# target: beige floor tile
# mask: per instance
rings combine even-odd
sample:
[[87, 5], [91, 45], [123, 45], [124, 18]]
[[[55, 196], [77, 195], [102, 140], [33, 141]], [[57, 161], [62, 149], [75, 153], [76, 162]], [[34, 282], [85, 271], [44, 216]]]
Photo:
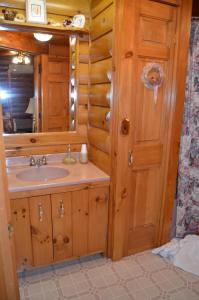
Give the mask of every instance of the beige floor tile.
[[199, 277], [183, 271], [173, 266], [166, 260], [154, 255], [149, 251], [127, 257], [118, 262], [113, 262], [109, 259], [99, 256], [87, 257], [67, 263], [58, 264], [51, 267], [38, 269], [30, 272], [26, 271], [21, 274], [19, 279], [21, 300], [119, 300], [199, 300]]

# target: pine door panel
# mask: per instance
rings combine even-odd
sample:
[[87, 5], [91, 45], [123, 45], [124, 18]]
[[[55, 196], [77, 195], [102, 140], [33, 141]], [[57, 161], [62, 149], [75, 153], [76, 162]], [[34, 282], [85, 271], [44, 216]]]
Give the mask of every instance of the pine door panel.
[[49, 264], [53, 262], [53, 258], [52, 237], [52, 229], [51, 210], [51, 206], [50, 195], [42, 196], [33, 197], [29, 198], [30, 217], [31, 229], [32, 242], [33, 256], [33, 261], [35, 266], [41, 265], [45, 265]]
[[46, 132], [61, 131], [67, 131], [69, 119], [68, 121], [69, 93], [69, 64], [66, 60], [66, 58], [62, 60], [58, 59], [58, 61], [51, 60], [48, 55], [42, 55], [41, 58], [42, 71], [41, 75], [42, 97], [42, 131]]
[[[130, 117], [133, 127], [129, 137], [129, 142], [134, 156], [134, 160], [130, 170], [129, 188], [130, 190], [128, 208], [129, 219], [128, 220], [128, 236], [127, 241], [126, 254], [134, 253], [140, 251], [156, 246], [159, 226], [163, 189], [163, 178], [165, 154], [165, 150], [167, 146], [167, 136], [169, 127], [167, 123], [169, 116], [170, 96], [170, 88], [172, 77], [170, 72], [172, 67], [174, 48], [174, 40], [176, 24], [175, 8], [167, 5], [146, 0], [136, 2], [136, 24], [135, 45], [133, 63], [133, 96], [129, 100], [132, 108]], [[154, 95], [153, 90], [147, 89], [141, 79], [143, 69], [146, 64], [156, 62], [162, 67], [164, 74], [164, 82], [158, 90], [158, 98], [156, 103], [154, 100]]]
[[76, 257], [87, 254], [88, 252], [88, 217], [89, 213], [88, 212], [89, 208], [88, 203], [88, 190], [80, 190], [82, 191], [78, 191], [72, 192], [72, 212], [73, 234], [73, 256]]
[[89, 253], [100, 252], [105, 252], [106, 250], [107, 235], [108, 221], [108, 208], [109, 190], [106, 186], [102, 188], [97, 188], [89, 190], [89, 223], [88, 246], [88, 251]]
[[[165, 117], [164, 104], [164, 100], [165, 84], [164, 82], [158, 90], [158, 98], [155, 104], [154, 98], [154, 94], [153, 90], [145, 88], [143, 83], [140, 79], [143, 71], [144, 66], [148, 63], [152, 63], [154, 60], [150, 59], [151, 60], [145, 59], [139, 59], [137, 63], [137, 68], [138, 70], [137, 75], [138, 79], [137, 86], [137, 95], [134, 100], [136, 103], [136, 142], [156, 141], [156, 142], [160, 141], [161, 136]], [[160, 61], [155, 60], [155, 62], [160, 64], [165, 73], [166, 70], [165, 63]]]
[[16, 258], [16, 263], [18, 268], [29, 266], [31, 266], [33, 262], [32, 253], [31, 235], [30, 226], [30, 221], [29, 210], [28, 201], [27, 197], [22, 199], [16, 199], [11, 201], [11, 206], [12, 222], [14, 229], [15, 248]]
[[69, 191], [68, 193], [54, 194], [51, 195], [52, 213], [53, 236], [53, 251], [54, 261], [65, 260], [63, 259], [70, 258], [72, 255], [72, 219], [71, 194]]
[[133, 253], [137, 252], [142, 251], [146, 249], [154, 247], [156, 239], [157, 230], [159, 218], [160, 205], [159, 196], [159, 188], [160, 168], [150, 168], [134, 171], [132, 173], [131, 182], [132, 186], [132, 190], [130, 198], [130, 204], [129, 227], [129, 238], [128, 236], [129, 243], [128, 245], [129, 253]]

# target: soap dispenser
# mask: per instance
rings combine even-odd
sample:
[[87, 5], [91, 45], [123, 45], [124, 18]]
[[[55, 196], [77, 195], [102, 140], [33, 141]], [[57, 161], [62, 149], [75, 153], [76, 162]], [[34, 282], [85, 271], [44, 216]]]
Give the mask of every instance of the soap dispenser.
[[67, 152], [65, 158], [64, 156], [63, 163], [66, 164], [75, 164], [76, 163], [76, 159], [75, 158], [71, 156], [71, 145], [69, 144], [67, 148]]
[[89, 163], [88, 162], [88, 159], [87, 146], [86, 144], [82, 144], [81, 148], [80, 157], [80, 163], [85, 164]]

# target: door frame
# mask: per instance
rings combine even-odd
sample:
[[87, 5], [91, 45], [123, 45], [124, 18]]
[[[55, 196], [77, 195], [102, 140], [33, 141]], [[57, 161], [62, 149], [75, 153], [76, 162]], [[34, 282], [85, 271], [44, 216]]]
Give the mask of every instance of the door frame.
[[[127, 0], [116, 0], [115, 7], [114, 33], [113, 58], [113, 95], [112, 118], [111, 165], [111, 169], [112, 179], [111, 183], [110, 210], [108, 246], [108, 256], [115, 260], [122, 258], [126, 252], [125, 250], [127, 237], [126, 226], [128, 194], [129, 192], [127, 188], [131, 170], [128, 166], [128, 155], [129, 147], [128, 136], [121, 135], [120, 128], [122, 120], [127, 117], [125, 110], [125, 101], [128, 101], [128, 94], [123, 86], [121, 86], [121, 76], [124, 76], [124, 66], [128, 60], [130, 65], [133, 54], [130, 47], [133, 37], [129, 36], [128, 44], [124, 45], [123, 34], [123, 25], [125, 21], [128, 28], [128, 18], [132, 17], [129, 13], [124, 21], [123, 16], [123, 11], [126, 4], [130, 5]], [[187, 69], [187, 64], [181, 63], [188, 61], [188, 56], [192, 8], [192, 0], [182, 0], [180, 5], [175, 4], [177, 11], [177, 24], [178, 28], [176, 38], [175, 61], [174, 70], [172, 95], [171, 99], [172, 105], [171, 109], [172, 111], [169, 135], [169, 147], [167, 150], [166, 164], [164, 185], [158, 239], [158, 246], [169, 241], [171, 232], [173, 207], [175, 194], [178, 163], [180, 140], [184, 101], [185, 85]], [[149, 1], [164, 2], [156, 0]], [[126, 76], [128, 68], [125, 73]]]
[[5, 163], [5, 152], [3, 134], [2, 109], [2, 107], [0, 104], [0, 196], [0, 256], [0, 294], [3, 300], [15, 300], [19, 299], [19, 291], [16, 272], [16, 268], [14, 255], [14, 240], [12, 235], [9, 236], [8, 225], [11, 219], [10, 204], [8, 194], [8, 189], [6, 172]]

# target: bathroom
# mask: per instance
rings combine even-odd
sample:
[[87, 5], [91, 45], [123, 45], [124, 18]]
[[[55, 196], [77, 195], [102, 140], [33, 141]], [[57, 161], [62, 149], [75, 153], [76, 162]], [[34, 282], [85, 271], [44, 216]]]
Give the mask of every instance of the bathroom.
[[[198, 192], [198, 169], [199, 163], [197, 111], [198, 99], [190, 92], [187, 78], [193, 78], [196, 93], [197, 79], [190, 75], [196, 68], [190, 63], [194, 53], [197, 58], [197, 27], [199, 23], [199, 6], [197, 1], [185, 0], [11, 0], [0, 3], [0, 98], [1, 102], [0, 169], [0, 300], [81, 299], [111, 299], [160, 300], [199, 299], [199, 258], [195, 254], [195, 265], [179, 264], [176, 258], [164, 257], [168, 250], [162, 246], [169, 242], [170, 247], [179, 243], [193, 243], [191, 247], [193, 256], [199, 244]], [[186, 125], [186, 105], [191, 97], [196, 104], [195, 114]], [[190, 148], [185, 150], [189, 139], [183, 139], [184, 131], [191, 133], [191, 125], [195, 127]], [[191, 149], [191, 163], [186, 163], [184, 153]], [[188, 164], [195, 179], [186, 180]], [[191, 189], [191, 199], [186, 207], [188, 193]], [[183, 185], [189, 185], [188, 191], [182, 191]], [[189, 130], [181, 130], [187, 126]], [[191, 41], [194, 46], [190, 49]]]

